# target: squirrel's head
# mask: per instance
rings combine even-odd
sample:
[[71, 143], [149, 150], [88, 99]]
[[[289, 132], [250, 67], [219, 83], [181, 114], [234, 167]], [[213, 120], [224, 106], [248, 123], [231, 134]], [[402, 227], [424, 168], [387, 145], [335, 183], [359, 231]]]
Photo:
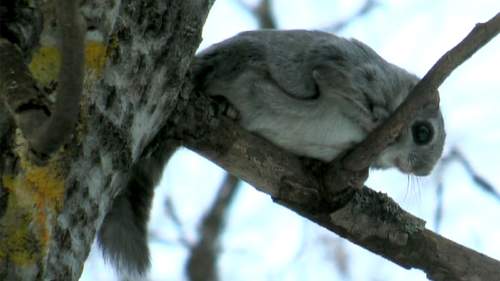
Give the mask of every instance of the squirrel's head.
[[441, 111], [433, 106], [429, 106], [422, 109], [412, 123], [406, 128], [404, 128], [394, 143], [388, 146], [381, 154], [375, 163], [375, 167], [383, 168], [391, 166], [395, 166], [402, 172], [419, 176], [424, 176], [429, 174], [440, 157], [442, 153], [446, 136], [443, 119]]

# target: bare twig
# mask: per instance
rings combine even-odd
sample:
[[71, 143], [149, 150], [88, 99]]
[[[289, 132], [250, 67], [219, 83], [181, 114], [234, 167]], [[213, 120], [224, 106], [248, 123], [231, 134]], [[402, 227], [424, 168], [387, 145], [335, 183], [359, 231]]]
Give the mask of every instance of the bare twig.
[[336, 269], [344, 279], [349, 280], [351, 270], [349, 260], [349, 254], [346, 248], [346, 244], [344, 240], [340, 238], [329, 235], [322, 235], [320, 238], [320, 242], [323, 244], [326, 251], [326, 257], [330, 262]]
[[166, 210], [166, 216], [173, 222], [175, 227], [177, 231], [177, 241], [182, 245], [187, 248], [189, 248], [193, 247], [193, 243], [188, 239], [188, 236], [185, 230], [182, 222], [177, 213], [176, 209], [172, 200], [170, 197], [167, 197], [164, 202], [164, 206]]
[[251, 11], [253, 10], [253, 7], [245, 2], [244, 0], [234, 0], [236, 4], [240, 5], [243, 9]]
[[272, 1], [270, 0], [261, 0], [261, 2], [254, 11], [259, 23], [259, 28], [264, 29], [276, 29], [277, 27], [276, 23], [275, 18], [273, 15], [272, 6]]
[[234, 0], [239, 4], [245, 9], [251, 13], [257, 20], [259, 29], [276, 29], [277, 27], [274, 15], [272, 9], [272, 0], [261, 0], [257, 6], [253, 7], [247, 4], [241, 0]]
[[455, 159], [461, 163], [465, 169], [467, 173], [471, 178], [475, 184], [479, 186], [482, 190], [495, 198], [495, 199], [500, 200], [500, 194], [493, 185], [482, 176], [477, 173], [470, 162], [459, 149], [456, 148], [451, 151], [450, 156], [451, 160]]
[[356, 19], [362, 17], [366, 15], [379, 5], [378, 1], [374, 0], [366, 0], [364, 3], [354, 14], [343, 20], [338, 21], [334, 23], [330, 26], [325, 28], [322, 29], [324, 30], [333, 33], [339, 32]]
[[[244, 9], [248, 11], [256, 18], [258, 23], [259, 29], [276, 29], [277, 27], [276, 21], [272, 9], [272, 0], [261, 0], [258, 5], [254, 7], [247, 4], [242, 0], [235, 0], [237, 4], [240, 4]], [[379, 3], [375, 0], [366, 0], [362, 6], [352, 15], [345, 19], [336, 22], [327, 27], [320, 29], [333, 33], [338, 32], [346, 27], [350, 23], [356, 19], [361, 17], [367, 14], [375, 8]]]
[[475, 170], [470, 162], [464, 155], [461, 150], [454, 146], [447, 155], [442, 158], [438, 167], [437, 187], [436, 191], [437, 203], [435, 214], [435, 220], [434, 227], [435, 231], [438, 231], [442, 221], [444, 209], [443, 204], [444, 197], [443, 196], [444, 187], [443, 178], [444, 177], [446, 168], [454, 161], [459, 162], [464, 168], [466, 172], [471, 178], [474, 183], [482, 190], [496, 199], [500, 201], [500, 194], [495, 187]]
[[239, 181], [237, 177], [227, 174], [211, 208], [204, 217], [200, 226], [200, 240], [192, 248], [186, 267], [188, 276], [191, 281], [214, 281], [218, 280], [217, 268], [218, 244], [219, 239], [224, 229], [228, 208], [235, 196]]
[[401, 131], [416, 115], [420, 108], [427, 104], [433, 104], [437, 107], [439, 103], [439, 98], [437, 89], [448, 75], [457, 67], [498, 34], [500, 30], [500, 14], [498, 14], [486, 23], [477, 24], [465, 39], [439, 59], [438, 61], [414, 88], [407, 99], [385, 123], [371, 133], [366, 139], [344, 158], [342, 162], [347, 170], [359, 171], [367, 168], [373, 161], [389, 144], [395, 140]]
[[442, 222], [444, 210], [444, 197], [443, 195], [444, 187], [442, 182], [439, 182], [437, 187], [436, 190], [436, 201], [437, 199], [436, 209], [434, 217], [434, 231], [439, 232], [440, 227]]

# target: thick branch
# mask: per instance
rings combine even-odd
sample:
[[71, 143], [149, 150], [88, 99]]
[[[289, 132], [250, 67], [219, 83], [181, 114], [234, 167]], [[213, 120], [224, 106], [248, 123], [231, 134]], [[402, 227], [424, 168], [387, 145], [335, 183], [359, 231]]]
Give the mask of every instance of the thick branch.
[[349, 154], [343, 160], [344, 167], [348, 170], [359, 171], [368, 167], [373, 161], [388, 145], [394, 141], [401, 131], [409, 122], [415, 118], [417, 112], [425, 105], [430, 103], [438, 106], [439, 100], [437, 89], [451, 72], [499, 33], [500, 29], [500, 13], [487, 22], [476, 25], [469, 35], [440, 59], [414, 88], [406, 100], [386, 122], [374, 131], [359, 145]]
[[74, 0], [60, 0], [56, 2], [56, 15], [60, 31], [61, 41], [60, 45], [61, 61], [61, 66], [59, 73], [58, 85], [56, 102], [50, 119], [37, 133], [35, 138], [31, 140], [32, 149], [38, 154], [49, 155], [56, 151], [59, 147], [65, 143], [73, 132], [79, 116], [80, 99], [83, 88], [84, 56], [84, 40], [85, 24], [83, 18], [80, 14], [78, 1]]
[[[336, 173], [344, 185], [360, 185], [362, 177], [366, 176], [363, 172], [377, 155], [394, 139], [422, 105], [431, 104], [438, 105], [438, 95], [433, 92], [454, 67], [458, 65], [499, 31], [498, 14], [492, 21], [475, 28], [467, 38], [441, 60], [451, 66], [442, 68], [439, 62], [414, 89], [410, 97], [383, 126], [370, 135], [364, 142], [345, 158], [344, 165], [352, 171], [346, 171], [337, 165], [332, 165], [326, 170], [301, 160], [289, 153], [284, 152], [268, 142], [245, 131], [231, 121], [217, 116], [212, 109], [218, 106], [205, 97], [197, 97], [186, 112], [186, 127], [180, 134], [185, 146], [199, 153], [226, 169], [230, 173], [243, 179], [274, 198], [278, 202], [343, 237], [406, 268], [418, 268], [424, 270], [432, 280], [500, 280], [500, 262], [485, 256], [446, 239], [424, 228], [422, 221], [400, 209], [398, 205], [384, 195], [372, 191], [368, 188], [358, 189], [346, 189], [342, 195], [343, 204], [331, 205], [330, 200], [323, 198], [322, 190], [334, 190], [339, 181], [331, 181], [331, 173]], [[480, 43], [469, 41], [483, 38]]]
[[[184, 145], [206, 157], [232, 174], [241, 178], [272, 197], [279, 203], [347, 239], [406, 268], [418, 268], [424, 270], [432, 280], [493, 280], [500, 279], [500, 262], [494, 260], [446, 239], [424, 228], [421, 220], [403, 211], [391, 200], [381, 193], [376, 193], [368, 188], [355, 190], [351, 200], [344, 207], [332, 212], [320, 197], [316, 187], [321, 185], [322, 180], [305, 168], [302, 161], [290, 153], [285, 152], [268, 142], [244, 130], [230, 120], [200, 114], [196, 119], [199, 124], [203, 124], [207, 129], [202, 132], [195, 128], [190, 135], [185, 132]], [[197, 113], [211, 107], [208, 98], [202, 96], [197, 99]], [[201, 100], [205, 100], [208, 104], [202, 105]]]
[[58, 92], [55, 107], [51, 109], [42, 91], [37, 87], [36, 82], [25, 64], [21, 52], [15, 45], [4, 39], [0, 39], [0, 91], [7, 105], [17, 124], [30, 144], [32, 150], [42, 159], [54, 152], [67, 140], [72, 133], [78, 119], [80, 95], [82, 91], [84, 59], [84, 24], [83, 19], [79, 14], [77, 1], [59, 0], [56, 11], [61, 33], [61, 48], [62, 65], [60, 70]]

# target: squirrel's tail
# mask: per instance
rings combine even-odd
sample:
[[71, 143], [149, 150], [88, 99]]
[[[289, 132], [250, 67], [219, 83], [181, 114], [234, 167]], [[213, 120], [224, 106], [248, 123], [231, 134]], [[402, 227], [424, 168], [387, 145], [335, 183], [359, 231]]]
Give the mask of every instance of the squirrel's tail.
[[133, 165], [127, 185], [115, 199], [112, 208], [105, 218], [99, 231], [98, 236], [98, 242], [102, 249], [105, 259], [109, 260], [119, 273], [132, 275], [143, 275], [149, 268], [150, 264], [150, 260], [147, 237], [147, 223], [154, 193], [154, 188], [157, 184], [162, 174], [166, 162], [176, 149], [160, 149], [153, 155], [141, 159]]

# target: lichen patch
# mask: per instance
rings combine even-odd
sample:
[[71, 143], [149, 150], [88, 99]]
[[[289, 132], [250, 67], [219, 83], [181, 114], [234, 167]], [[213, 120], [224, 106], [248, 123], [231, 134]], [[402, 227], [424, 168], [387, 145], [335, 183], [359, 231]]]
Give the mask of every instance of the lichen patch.
[[16, 134], [16, 151], [20, 160], [20, 171], [15, 175], [3, 175], [1, 179], [4, 187], [9, 193], [6, 212], [0, 221], [1, 229], [5, 230], [0, 241], [0, 258], [7, 255], [14, 262], [21, 265], [31, 264], [39, 260], [41, 256], [45, 255], [51, 235], [51, 226], [58, 213], [63, 207], [65, 187], [64, 183], [65, 177], [60, 166], [60, 157], [55, 156], [46, 166], [38, 166], [27, 160], [26, 153], [26, 143], [20, 134]]
[[[43, 86], [48, 86], [57, 80], [58, 75], [61, 62], [61, 58], [59, 50], [55, 45], [41, 46], [33, 55], [29, 68], [32, 73], [34, 78]], [[95, 80], [101, 75], [107, 59], [108, 47], [102, 42], [90, 40], [86, 42], [85, 49], [85, 66], [86, 80]]]

